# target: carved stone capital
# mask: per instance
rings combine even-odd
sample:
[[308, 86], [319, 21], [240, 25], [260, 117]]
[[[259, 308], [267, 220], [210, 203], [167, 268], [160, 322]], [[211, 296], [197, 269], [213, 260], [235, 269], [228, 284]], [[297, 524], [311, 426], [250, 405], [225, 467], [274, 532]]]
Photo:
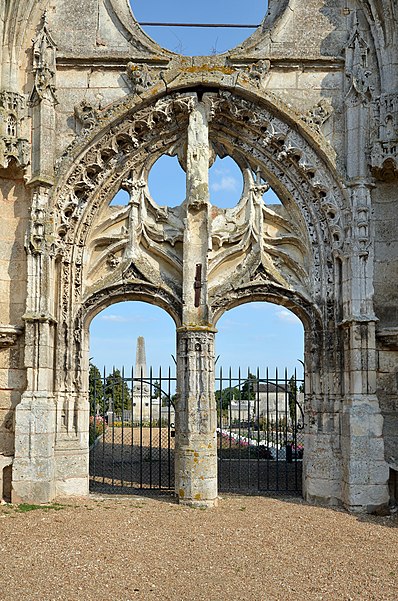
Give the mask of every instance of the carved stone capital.
[[0, 324], [0, 349], [10, 347], [16, 344], [18, 337], [22, 334], [23, 328], [15, 326], [9, 325]]

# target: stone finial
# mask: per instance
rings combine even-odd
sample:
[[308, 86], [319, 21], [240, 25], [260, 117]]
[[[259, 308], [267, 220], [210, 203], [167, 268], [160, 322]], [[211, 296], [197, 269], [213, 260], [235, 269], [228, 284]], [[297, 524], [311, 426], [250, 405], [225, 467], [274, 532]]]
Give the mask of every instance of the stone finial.
[[30, 99], [31, 105], [46, 99], [57, 105], [55, 91], [56, 61], [56, 45], [48, 29], [47, 15], [45, 11], [43, 15], [41, 28], [37, 36], [33, 41], [33, 71], [35, 80]]

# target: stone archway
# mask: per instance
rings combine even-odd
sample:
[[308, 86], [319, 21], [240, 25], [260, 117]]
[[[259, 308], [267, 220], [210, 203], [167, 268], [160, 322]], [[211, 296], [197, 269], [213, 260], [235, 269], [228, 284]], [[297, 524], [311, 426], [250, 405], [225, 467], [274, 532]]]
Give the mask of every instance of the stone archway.
[[[361, 433], [356, 441], [355, 427], [360, 416], [377, 421], [378, 403], [368, 386], [360, 390], [343, 383], [341, 357], [354, 357], [358, 350], [368, 358], [374, 333], [374, 320], [352, 320], [352, 306], [343, 307], [342, 298], [353, 298], [349, 277], [350, 261], [362, 261], [365, 286], [362, 300], [366, 304], [366, 262], [360, 249], [349, 258], [343, 253], [347, 238], [347, 200], [324, 146], [304, 123], [298, 123], [288, 110], [247, 86], [238, 91], [218, 85], [217, 92], [197, 84], [185, 90], [169, 88], [167, 96], [144, 93], [139, 104], [118, 103], [97, 117], [60, 164], [58, 183], [50, 199], [44, 186], [36, 193], [31, 227], [30, 274], [43, 273], [45, 279], [32, 290], [31, 304], [42, 302], [42, 320], [25, 319], [33, 357], [46, 355], [28, 369], [30, 383], [17, 412], [17, 431], [24, 435], [35, 412], [41, 411], [46, 436], [36, 435], [37, 451], [28, 458], [22, 444], [16, 450], [13, 485], [16, 499], [38, 494], [45, 501], [60, 493], [79, 494], [87, 492], [87, 403], [84, 377], [86, 345], [83, 325], [90, 307], [109, 294], [114, 298], [141, 297], [166, 307], [177, 323], [178, 391], [176, 426], [176, 491], [181, 502], [211, 505], [217, 498], [216, 420], [213, 394], [215, 318], [229, 307], [247, 299], [274, 298], [299, 312], [306, 324], [307, 414], [311, 417], [307, 425], [308, 447], [304, 474], [306, 498], [354, 506], [359, 490], [353, 471], [351, 447], [361, 443]], [[187, 199], [179, 208], [158, 207], [148, 193], [147, 176], [151, 165], [162, 153], [176, 154], [187, 173]], [[242, 169], [245, 187], [240, 202], [232, 209], [218, 209], [209, 204], [208, 169], [214, 155], [231, 155]], [[280, 212], [270, 211], [261, 200], [269, 181], [284, 202]], [[41, 214], [49, 204], [54, 230], [49, 241], [40, 237]], [[129, 206], [110, 211], [109, 201], [121, 186], [131, 194]], [[363, 493], [359, 504], [377, 505], [385, 490], [368, 479], [370, 496]], [[369, 463], [355, 458], [355, 469], [361, 474], [369, 473]], [[60, 433], [59, 416], [69, 414], [71, 427]], [[372, 460], [382, 463], [382, 449]], [[57, 323], [48, 315], [56, 313]]]

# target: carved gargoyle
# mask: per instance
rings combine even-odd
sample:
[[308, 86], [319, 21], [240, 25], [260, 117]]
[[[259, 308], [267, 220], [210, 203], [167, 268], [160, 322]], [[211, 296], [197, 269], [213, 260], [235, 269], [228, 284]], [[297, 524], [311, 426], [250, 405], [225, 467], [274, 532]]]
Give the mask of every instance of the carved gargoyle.
[[142, 94], [147, 89], [153, 85], [153, 80], [149, 69], [147, 65], [143, 64], [138, 64], [131, 62], [127, 63], [126, 72], [133, 92], [137, 94]]
[[74, 111], [75, 117], [81, 124], [83, 129], [89, 129], [93, 128], [96, 124], [98, 120], [99, 111], [89, 102], [86, 100], [84, 100], [74, 107]]

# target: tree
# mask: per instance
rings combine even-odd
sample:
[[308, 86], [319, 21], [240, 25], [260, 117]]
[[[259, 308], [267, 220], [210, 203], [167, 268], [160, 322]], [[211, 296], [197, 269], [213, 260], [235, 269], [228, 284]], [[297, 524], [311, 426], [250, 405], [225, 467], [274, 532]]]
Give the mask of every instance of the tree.
[[91, 414], [96, 414], [104, 412], [104, 388], [102, 379], [101, 374], [99, 370], [94, 364], [90, 363], [89, 366], [89, 399]]
[[249, 372], [247, 378], [244, 383], [242, 387], [242, 394], [241, 398], [245, 400], [253, 400], [256, 398], [255, 391], [255, 385], [258, 381], [257, 377], [253, 374]]
[[294, 426], [296, 424], [297, 416], [296, 412], [298, 403], [298, 392], [303, 393], [304, 391], [304, 385], [305, 384], [301, 383], [298, 389], [295, 376], [292, 376], [289, 381], [288, 387], [289, 399], [289, 408], [291, 421]]
[[113, 411], [117, 414], [121, 414], [123, 409], [131, 409], [131, 395], [127, 384], [123, 379], [118, 369], [115, 369], [112, 374], [109, 374], [106, 379], [105, 386], [105, 394], [104, 394], [108, 409]]
[[227, 387], [220, 390], [215, 391], [215, 397], [217, 405], [217, 410], [219, 414], [221, 409], [224, 414], [229, 408], [231, 400], [240, 399], [241, 394], [237, 387]]
[[162, 393], [162, 392], [160, 384], [158, 380], [155, 380], [152, 385], [151, 388], [151, 398], [153, 399], [157, 399], [161, 397]]

